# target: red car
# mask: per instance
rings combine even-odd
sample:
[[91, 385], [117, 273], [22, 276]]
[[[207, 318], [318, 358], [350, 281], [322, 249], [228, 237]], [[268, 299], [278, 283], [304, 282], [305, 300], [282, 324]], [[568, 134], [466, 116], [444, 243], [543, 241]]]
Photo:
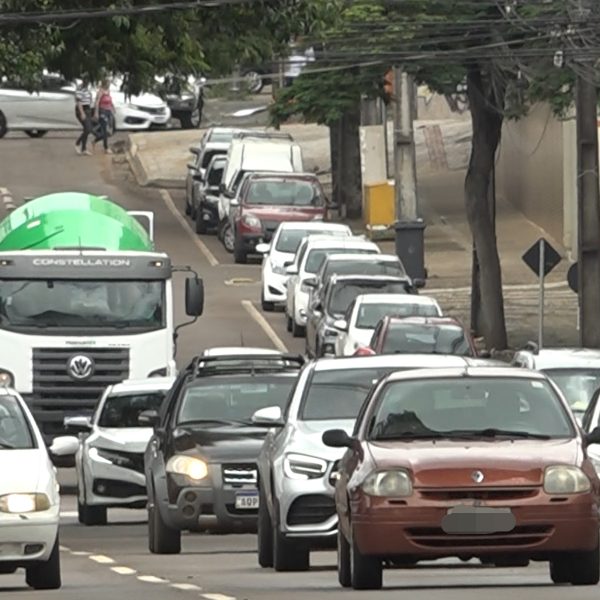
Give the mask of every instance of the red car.
[[248, 254], [255, 253], [257, 244], [270, 241], [279, 224], [285, 221], [317, 221], [326, 219], [327, 207], [326, 196], [316, 175], [297, 173], [278, 173], [274, 174], [258, 173], [247, 178], [243, 184], [234, 207], [232, 218], [232, 226], [234, 234], [234, 258], [236, 263], [246, 263]]
[[410, 317], [402, 318], [387, 316], [380, 320], [375, 329], [369, 347], [361, 347], [355, 352], [355, 356], [402, 353], [415, 354], [449, 354], [462, 356], [477, 357], [478, 353], [473, 338], [459, 321], [450, 317]]

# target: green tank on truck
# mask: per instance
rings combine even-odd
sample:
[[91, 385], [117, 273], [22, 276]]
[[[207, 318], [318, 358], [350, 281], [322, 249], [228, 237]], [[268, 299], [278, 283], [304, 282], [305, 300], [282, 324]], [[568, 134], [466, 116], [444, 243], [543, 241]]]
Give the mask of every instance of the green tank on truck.
[[[174, 267], [168, 255], [154, 248], [154, 215], [148, 211], [128, 211], [106, 198], [78, 192], [68, 192], [48, 195], [26, 202], [0, 223], [0, 384], [15, 388], [25, 398], [41, 428], [47, 442], [66, 432], [64, 421], [66, 417], [91, 415], [98, 399], [106, 386], [124, 380], [176, 374], [173, 275], [179, 271], [185, 272], [185, 310], [192, 324], [203, 312], [204, 292], [202, 280], [188, 267]], [[147, 229], [139, 220], [148, 221]]]

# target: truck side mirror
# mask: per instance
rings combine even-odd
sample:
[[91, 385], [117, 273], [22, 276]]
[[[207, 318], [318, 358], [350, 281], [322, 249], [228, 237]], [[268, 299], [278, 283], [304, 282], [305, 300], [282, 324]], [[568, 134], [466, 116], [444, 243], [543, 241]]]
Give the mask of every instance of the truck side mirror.
[[187, 316], [196, 317], [202, 315], [204, 306], [204, 288], [202, 279], [194, 277], [190, 277], [186, 279], [185, 288], [185, 307]]

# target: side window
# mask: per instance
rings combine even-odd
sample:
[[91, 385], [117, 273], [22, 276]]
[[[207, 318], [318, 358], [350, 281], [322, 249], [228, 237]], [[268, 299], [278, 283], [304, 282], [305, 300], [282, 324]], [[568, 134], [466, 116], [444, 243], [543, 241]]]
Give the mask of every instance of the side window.
[[376, 327], [374, 331], [369, 345], [372, 349], [376, 347], [379, 340], [379, 337], [382, 330], [382, 322], [379, 322]]
[[349, 306], [346, 312], [344, 319], [347, 321], [348, 325], [351, 323], [352, 316], [356, 305], [356, 300], [354, 300]]
[[307, 251], [308, 244], [304, 243], [297, 255], [297, 265], [299, 269], [302, 264]]
[[583, 430], [587, 432], [591, 432], [594, 428], [598, 426], [598, 418], [597, 413], [598, 403], [598, 399], [600, 395], [600, 389], [594, 393], [590, 402], [582, 419], [582, 426]]

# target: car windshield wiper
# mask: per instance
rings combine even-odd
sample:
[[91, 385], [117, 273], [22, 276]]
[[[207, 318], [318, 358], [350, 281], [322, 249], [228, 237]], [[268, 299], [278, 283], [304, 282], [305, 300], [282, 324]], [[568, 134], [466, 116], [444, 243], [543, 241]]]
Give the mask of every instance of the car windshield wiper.
[[509, 437], [528, 439], [535, 439], [546, 440], [551, 439], [551, 435], [530, 432], [519, 430], [508, 430], [496, 428], [485, 428], [487, 429], [475, 430], [461, 430], [449, 431], [444, 434], [448, 437], [487, 437], [491, 438], [502, 437]]

